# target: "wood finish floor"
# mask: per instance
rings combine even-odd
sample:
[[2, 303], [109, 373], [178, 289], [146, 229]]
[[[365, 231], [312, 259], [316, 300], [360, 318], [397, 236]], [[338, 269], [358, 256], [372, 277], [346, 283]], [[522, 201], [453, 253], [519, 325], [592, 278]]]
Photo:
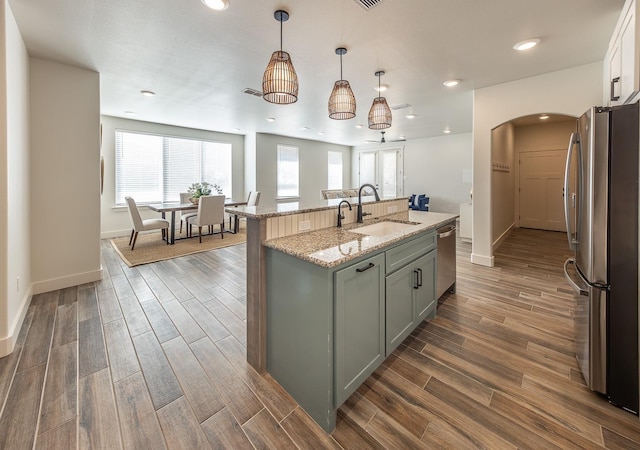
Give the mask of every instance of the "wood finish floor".
[[35, 296], [29, 308], [15, 352], [0, 360], [0, 449], [36, 449], [102, 448], [161, 449], [248, 448], [269, 449], [366, 448], [505, 448], [640, 448], [640, 424], [638, 417], [616, 408], [586, 388], [572, 353], [572, 295], [562, 276], [562, 263], [568, 255], [564, 234], [517, 229], [496, 253], [496, 267], [488, 268], [469, 264], [470, 244], [458, 243], [457, 293], [442, 300], [435, 320], [421, 325], [339, 410], [337, 429], [327, 436], [268, 375], [260, 377], [245, 361], [245, 305], [244, 244], [134, 268], [125, 267], [106, 241], [102, 246], [105, 274], [103, 281]]

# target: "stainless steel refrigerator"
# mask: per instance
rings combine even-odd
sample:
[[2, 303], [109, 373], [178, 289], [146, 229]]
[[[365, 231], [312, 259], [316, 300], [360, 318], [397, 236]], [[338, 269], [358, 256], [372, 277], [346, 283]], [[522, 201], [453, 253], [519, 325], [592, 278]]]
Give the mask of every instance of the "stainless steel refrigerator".
[[564, 264], [565, 276], [574, 289], [576, 303], [574, 333], [577, 360], [589, 388], [605, 395], [611, 403], [637, 413], [639, 400], [638, 383], [638, 187], [639, 143], [639, 108], [637, 104], [612, 107], [592, 107], [577, 120], [577, 130], [571, 137], [567, 159], [564, 190], [565, 196], [565, 216], [569, 245], [576, 255]]

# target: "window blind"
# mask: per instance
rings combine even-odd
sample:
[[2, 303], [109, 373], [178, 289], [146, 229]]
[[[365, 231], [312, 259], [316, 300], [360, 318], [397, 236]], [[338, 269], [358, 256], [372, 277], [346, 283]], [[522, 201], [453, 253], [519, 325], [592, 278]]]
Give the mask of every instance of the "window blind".
[[343, 169], [342, 152], [328, 151], [328, 172], [327, 189], [343, 189], [343, 178], [342, 173]]
[[277, 197], [299, 197], [299, 170], [298, 147], [282, 145], [277, 145]]
[[139, 203], [178, 202], [180, 192], [186, 192], [191, 183], [206, 182], [219, 185], [227, 197], [232, 197], [232, 147], [230, 143], [206, 141], [188, 138], [166, 136], [120, 130], [116, 130], [115, 143], [116, 187], [115, 200], [117, 205], [125, 205], [124, 196], [131, 196]]

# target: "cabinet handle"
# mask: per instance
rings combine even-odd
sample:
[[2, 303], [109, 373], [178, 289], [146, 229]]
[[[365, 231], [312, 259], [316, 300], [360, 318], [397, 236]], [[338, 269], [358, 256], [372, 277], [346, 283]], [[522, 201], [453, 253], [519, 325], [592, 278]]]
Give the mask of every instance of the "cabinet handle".
[[413, 272], [415, 276], [414, 279], [414, 284], [413, 288], [415, 289], [419, 289], [420, 286], [419, 281], [419, 275], [418, 270], [414, 270]]
[[422, 286], [422, 279], [423, 281], [422, 274], [422, 270], [423, 269], [419, 268], [417, 270], [419, 274], [418, 288]]
[[615, 84], [619, 82], [620, 82], [620, 77], [616, 77], [611, 80], [610, 85], [610, 99], [611, 101], [615, 101], [619, 100], [620, 96], [615, 96]]
[[363, 268], [358, 268], [357, 267], [356, 272], [360, 273], [370, 269], [376, 266], [374, 265], [376, 264], [370, 263], [365, 267]]

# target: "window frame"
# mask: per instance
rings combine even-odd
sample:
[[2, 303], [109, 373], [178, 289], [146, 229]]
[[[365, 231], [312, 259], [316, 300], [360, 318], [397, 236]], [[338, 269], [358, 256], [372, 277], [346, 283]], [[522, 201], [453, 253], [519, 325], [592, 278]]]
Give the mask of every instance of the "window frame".
[[[178, 202], [180, 199], [170, 199], [170, 178], [169, 163], [171, 156], [171, 144], [168, 140], [179, 140], [195, 142], [199, 147], [199, 164], [197, 168], [200, 180], [191, 182], [207, 181], [213, 184], [216, 180], [207, 180], [205, 174], [208, 166], [202, 164], [206, 159], [206, 144], [226, 145], [224, 151], [229, 153], [223, 156], [229, 168], [227, 188], [223, 190], [226, 198], [232, 198], [233, 192], [233, 144], [228, 141], [209, 139], [200, 137], [188, 136], [120, 128], [115, 128], [114, 133], [114, 207], [123, 207], [127, 205], [123, 198], [129, 194], [121, 192], [127, 187], [120, 187], [120, 173], [121, 167], [119, 151], [123, 150], [130, 151], [130, 149], [122, 148], [122, 143], [119, 143], [119, 134], [127, 134], [148, 136], [161, 139], [160, 161], [161, 171], [158, 175], [160, 185], [161, 199], [149, 201], [135, 201], [140, 205], [160, 203]], [[181, 191], [186, 193], [188, 186], [192, 183], [187, 183]], [[122, 199], [118, 199], [118, 194], [122, 194]]]
[[[287, 144], [277, 144], [276, 151], [276, 199], [291, 199], [300, 198], [300, 150], [298, 146]], [[285, 188], [280, 186], [281, 180], [281, 152], [288, 150], [295, 150], [296, 160], [296, 170], [295, 179], [296, 191], [295, 195], [290, 195], [286, 193], [282, 192]]]
[[[344, 189], [344, 156], [343, 152], [339, 151], [331, 150], [327, 150], [327, 189]], [[331, 178], [331, 156], [340, 156], [340, 177], [339, 175], [340, 182], [340, 186], [334, 186], [330, 184]]]

